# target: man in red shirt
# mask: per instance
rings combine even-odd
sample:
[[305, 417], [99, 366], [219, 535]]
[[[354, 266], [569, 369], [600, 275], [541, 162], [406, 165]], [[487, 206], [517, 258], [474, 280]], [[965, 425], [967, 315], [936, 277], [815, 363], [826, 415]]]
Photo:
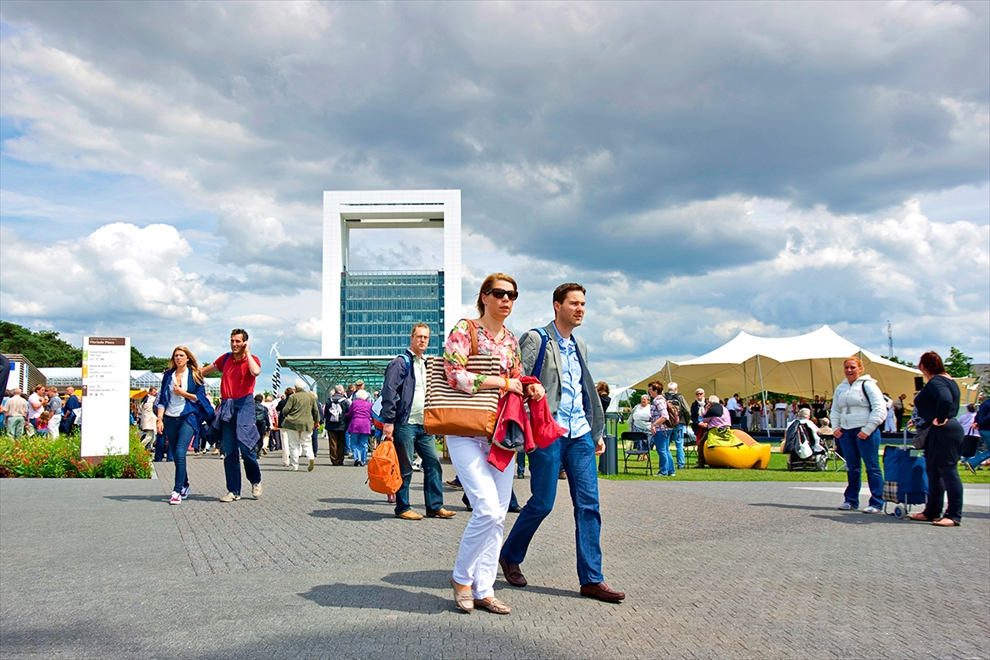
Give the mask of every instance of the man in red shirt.
[[256, 378], [261, 372], [260, 359], [250, 353], [247, 330], [238, 328], [231, 331], [230, 342], [231, 352], [224, 355], [202, 369], [203, 376], [217, 372], [221, 372], [221, 403], [214, 422], [214, 428], [219, 427], [221, 434], [221, 452], [224, 456], [224, 468], [228, 493], [220, 498], [220, 502], [232, 502], [240, 499], [241, 475], [238, 454], [243, 457], [245, 475], [252, 485], [252, 495], [256, 500], [262, 495], [261, 474], [255, 450], [259, 436], [255, 421], [254, 392]]

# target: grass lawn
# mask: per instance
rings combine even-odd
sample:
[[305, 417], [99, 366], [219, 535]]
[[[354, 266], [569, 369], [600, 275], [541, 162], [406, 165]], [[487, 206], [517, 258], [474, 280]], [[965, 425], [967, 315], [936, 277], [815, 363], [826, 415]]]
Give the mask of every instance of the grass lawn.
[[[612, 480], [716, 481], [738, 481], [827, 482], [846, 483], [846, 471], [832, 471], [833, 462], [829, 461], [829, 470], [824, 472], [804, 471], [787, 471], [786, 455], [775, 453], [780, 441], [769, 443], [774, 447], [769, 466], [766, 470], [751, 469], [743, 470], [728, 468], [695, 468], [696, 454], [692, 447], [686, 454], [691, 467], [677, 470], [676, 475], [672, 477], [659, 477], [646, 473], [646, 461], [636, 463], [633, 457], [628, 462], [630, 473], [623, 473], [624, 458], [621, 439], [619, 445], [618, 467], [619, 475], [599, 475], [601, 479]], [[962, 484], [990, 484], [990, 469], [984, 468], [975, 475], [960, 465], [959, 472]], [[651, 455], [654, 475], [658, 469], [659, 461], [655, 450]], [[620, 433], [625, 430], [625, 424], [621, 424], [619, 429]], [[865, 471], [861, 477], [865, 486], [866, 478]]]

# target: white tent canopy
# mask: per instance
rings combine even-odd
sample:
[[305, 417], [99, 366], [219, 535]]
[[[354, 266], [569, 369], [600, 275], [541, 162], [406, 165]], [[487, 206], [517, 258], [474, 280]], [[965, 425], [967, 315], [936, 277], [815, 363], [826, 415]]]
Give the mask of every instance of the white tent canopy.
[[915, 391], [914, 378], [921, 375], [919, 371], [893, 362], [859, 347], [835, 333], [826, 324], [817, 330], [804, 335], [782, 338], [756, 337], [743, 331], [724, 345], [704, 355], [681, 363], [667, 362], [661, 370], [629, 387], [644, 390], [650, 381], [659, 380], [665, 383], [677, 381], [680, 393], [690, 393], [700, 386], [708, 393], [725, 398], [737, 393], [745, 397], [764, 391], [768, 391], [808, 397], [818, 394], [830, 399], [836, 385], [844, 378], [842, 363], [850, 356], [858, 356], [864, 364], [866, 373], [877, 379], [880, 389], [894, 398], [903, 393], [910, 395]]

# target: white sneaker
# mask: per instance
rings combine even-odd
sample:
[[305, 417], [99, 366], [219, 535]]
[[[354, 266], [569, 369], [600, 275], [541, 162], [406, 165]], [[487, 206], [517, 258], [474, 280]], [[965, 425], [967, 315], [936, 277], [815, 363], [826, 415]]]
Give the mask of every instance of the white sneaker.
[[298, 471], [299, 469], [299, 467], [297, 463], [296, 465], [294, 465], [290, 466], [290, 470], [294, 471]]
[[847, 502], [843, 502], [837, 509], [847, 511], [851, 510], [855, 510], [856, 509], [852, 505]]
[[177, 505], [181, 504], [181, 495], [177, 492], [173, 491], [171, 494], [170, 501], [169, 500], [170, 505]]
[[882, 509], [872, 506], [868, 506], [862, 511], [865, 513], [870, 514], [874, 514], [881, 513]]
[[236, 495], [230, 492], [218, 499], [220, 500], [218, 501], [227, 503], [240, 500], [240, 495]]
[[260, 482], [252, 485], [252, 494], [253, 498], [257, 500], [261, 497], [263, 490], [262, 484]]

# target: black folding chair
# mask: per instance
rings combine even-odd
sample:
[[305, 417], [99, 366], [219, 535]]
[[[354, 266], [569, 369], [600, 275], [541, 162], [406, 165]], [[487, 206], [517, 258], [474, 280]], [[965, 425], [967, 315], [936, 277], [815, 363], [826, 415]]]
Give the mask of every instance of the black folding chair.
[[647, 474], [653, 475], [651, 454], [647, 440], [648, 436], [645, 432], [627, 431], [620, 434], [623, 441], [624, 461], [624, 472], [628, 473], [628, 464], [630, 456], [635, 456], [634, 467], [636, 462], [639, 462], [639, 457], [646, 455], [646, 468]]

